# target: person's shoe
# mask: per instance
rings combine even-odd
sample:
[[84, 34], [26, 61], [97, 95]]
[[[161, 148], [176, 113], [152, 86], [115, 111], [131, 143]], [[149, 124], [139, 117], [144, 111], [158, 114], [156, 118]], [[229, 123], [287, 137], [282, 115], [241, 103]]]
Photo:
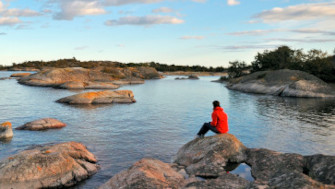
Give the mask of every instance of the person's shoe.
[[204, 138], [204, 135], [197, 135], [196, 134], [195, 139], [200, 139]]

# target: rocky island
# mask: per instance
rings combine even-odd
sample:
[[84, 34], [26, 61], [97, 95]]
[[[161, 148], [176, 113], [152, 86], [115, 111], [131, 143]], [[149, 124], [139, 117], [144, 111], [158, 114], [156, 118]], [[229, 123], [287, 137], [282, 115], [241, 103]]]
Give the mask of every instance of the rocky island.
[[148, 67], [128, 68], [122, 68], [112, 67], [108, 69], [97, 68], [93, 69], [88, 69], [80, 67], [69, 67], [67, 68], [46, 68], [39, 72], [19, 79], [19, 83], [32, 86], [51, 87], [66, 89], [115, 89], [124, 84], [135, 84], [144, 83], [144, 79], [155, 79], [163, 77], [153, 68]]
[[335, 97], [335, 93], [334, 89], [325, 82], [318, 78], [312, 75], [302, 71], [294, 70], [282, 69], [284, 70], [268, 71], [263, 71], [252, 73], [252, 74], [233, 79], [227, 84], [227, 88], [244, 92], [251, 93], [266, 94], [279, 96], [296, 97], [315, 97], [322, 98]]

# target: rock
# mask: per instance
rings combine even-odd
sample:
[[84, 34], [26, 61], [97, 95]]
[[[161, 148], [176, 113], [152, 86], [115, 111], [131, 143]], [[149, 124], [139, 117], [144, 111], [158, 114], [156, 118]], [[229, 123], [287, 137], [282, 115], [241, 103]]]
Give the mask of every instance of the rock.
[[306, 156], [304, 157], [306, 162], [306, 167], [304, 171], [304, 172], [312, 178], [320, 182], [327, 184], [335, 185], [335, 157], [333, 156], [327, 156], [319, 154], [318, 155]]
[[1, 77], [0, 80], [3, 80], [12, 79], [14, 78], [8, 77]]
[[9, 122], [3, 122], [5, 123], [1, 123], [0, 126], [0, 140], [4, 140], [11, 139], [13, 137], [12, 124]]
[[185, 181], [186, 183], [182, 188], [188, 189], [199, 188], [221, 189], [228, 189], [243, 188], [247, 188], [250, 184], [250, 182], [245, 179], [233, 174], [226, 173], [222, 173], [218, 178], [204, 180], [206, 179], [200, 180], [201, 179], [196, 180], [192, 179], [189, 179]]
[[186, 170], [188, 174], [193, 175], [204, 177], [218, 177], [222, 172], [226, 172], [224, 167], [228, 165], [228, 163], [239, 163], [245, 161], [245, 153], [246, 147], [234, 136], [227, 133], [208, 137], [206, 137], [203, 139], [195, 139], [186, 144], [181, 148], [179, 150], [177, 154], [174, 162], [180, 165], [186, 166]]
[[133, 92], [129, 90], [122, 90], [114, 91], [106, 90], [104, 91], [92, 92], [88, 92], [70, 96], [58, 100], [56, 101], [61, 103], [76, 104], [98, 104], [117, 103], [132, 103], [136, 102], [134, 98]]
[[266, 181], [275, 177], [280, 176], [286, 173], [294, 172], [298, 172], [303, 173], [304, 159], [302, 155], [296, 154], [284, 154], [266, 149], [248, 149], [246, 152], [247, 157], [245, 162], [252, 167], [251, 172], [253, 177], [257, 180], [257, 179]]
[[13, 74], [9, 77], [25, 77], [31, 75], [31, 73], [16, 73], [14, 74]]
[[18, 130], [28, 130], [37, 131], [51, 129], [56, 129], [61, 128], [66, 126], [66, 124], [56, 119], [50, 118], [45, 118], [37, 120], [30, 122], [29, 122], [21, 126], [16, 128]]
[[279, 96], [300, 97], [335, 97], [335, 91], [328, 84], [324, 82], [320, 79], [310, 74], [301, 71], [284, 69], [285, 70], [267, 71], [263, 71], [257, 72], [232, 80], [227, 84], [227, 88], [244, 92], [253, 93], [266, 94]]
[[179, 80], [188, 80], [186, 79], [193, 80], [197, 80], [200, 78], [196, 75], [190, 75], [186, 78], [187, 77], [178, 77], [174, 79]]
[[119, 88], [119, 85], [116, 85], [112, 82], [84, 82], [74, 81], [70, 81], [68, 82], [67, 82], [58, 86], [57, 87], [57, 88], [68, 89], [115, 89]]
[[228, 76], [221, 76], [218, 80], [214, 80], [211, 82], [214, 82], [223, 83], [228, 81]]
[[113, 81], [113, 84], [118, 85], [129, 85], [138, 84], [142, 84], [146, 81], [142, 80], [116, 80], [118, 81]]
[[178, 173], [173, 169], [171, 168], [169, 164], [161, 162], [161, 161], [149, 158], [146, 158], [139, 161], [132, 165], [129, 169], [115, 175], [111, 179], [101, 186], [100, 185], [99, 189], [112, 189], [125, 188], [140, 189], [144, 188], [148, 189], [161, 188], [179, 188], [184, 179], [182, 175]]
[[88, 151], [84, 145], [76, 142], [68, 142], [54, 145], [38, 146], [28, 150], [26, 150], [5, 159], [0, 162], [0, 189], [23, 188], [59, 188], [72, 186], [81, 181], [96, 173], [99, 167], [96, 163], [97, 161], [94, 155]]

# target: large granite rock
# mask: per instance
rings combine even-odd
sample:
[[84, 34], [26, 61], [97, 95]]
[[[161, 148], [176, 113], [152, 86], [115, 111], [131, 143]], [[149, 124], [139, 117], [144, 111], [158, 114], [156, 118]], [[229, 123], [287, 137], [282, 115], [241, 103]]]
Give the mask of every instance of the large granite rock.
[[301, 71], [284, 69], [285, 70], [267, 71], [262, 71], [231, 80], [227, 85], [227, 88], [244, 92], [253, 93], [266, 94], [279, 96], [300, 97], [335, 97], [335, 92], [333, 88], [324, 82], [320, 79], [310, 74]]
[[97, 161], [94, 155], [88, 151], [84, 145], [76, 142], [68, 142], [54, 145], [38, 146], [24, 151], [0, 161], [0, 189], [25, 188], [59, 188], [72, 186], [81, 181], [96, 173], [99, 167], [96, 163]]
[[161, 162], [161, 161], [149, 158], [146, 158], [139, 161], [132, 165], [129, 169], [115, 175], [111, 179], [101, 186], [100, 185], [99, 189], [114, 189], [125, 188], [140, 189], [144, 188], [148, 189], [165, 188], [180, 188], [181, 183], [184, 179], [184, 177], [173, 169], [171, 168], [169, 164]]
[[132, 103], [136, 102], [134, 98], [133, 92], [129, 90], [122, 90], [114, 91], [106, 90], [104, 91], [92, 92], [88, 92], [70, 96], [58, 100], [56, 101], [61, 103], [76, 104], [99, 104], [118, 103]]
[[30, 122], [29, 122], [23, 125], [16, 128], [16, 130], [29, 130], [36, 131], [52, 129], [56, 129], [61, 128], [66, 126], [66, 124], [56, 119], [52, 118], [45, 118], [37, 120]]
[[233, 135], [227, 133], [204, 138], [206, 139], [196, 139], [191, 141], [180, 148], [177, 154], [174, 162], [180, 165], [185, 166], [188, 174], [193, 175], [204, 177], [218, 177], [221, 173], [225, 172], [225, 166], [228, 166], [228, 162], [231, 163], [242, 163], [245, 159], [245, 151], [247, 148]]
[[7, 140], [12, 138], [13, 137], [12, 124], [9, 122], [3, 122], [5, 123], [1, 123], [0, 126], [0, 140]]

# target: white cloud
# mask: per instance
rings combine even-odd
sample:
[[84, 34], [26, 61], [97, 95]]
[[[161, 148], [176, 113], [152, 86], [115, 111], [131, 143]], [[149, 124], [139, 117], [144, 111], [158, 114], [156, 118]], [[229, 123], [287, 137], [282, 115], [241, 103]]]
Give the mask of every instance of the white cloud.
[[202, 3], [206, 2], [206, 0], [192, 0], [193, 2]]
[[80, 47], [75, 47], [74, 50], [84, 50], [88, 48], [88, 46], [78, 46]]
[[33, 10], [27, 9], [14, 9], [2, 10], [2, 12], [0, 8], [0, 15], [10, 17], [8, 16], [21, 17], [27, 17], [38, 16], [42, 15], [40, 13]]
[[296, 21], [307, 20], [328, 19], [335, 19], [335, 3], [311, 3], [309, 4], [303, 4], [292, 6], [291, 6], [284, 8], [272, 8], [274, 9], [264, 11], [254, 16], [253, 17], [262, 21], [266, 23], [280, 22], [284, 21], [288, 21], [292, 20]]
[[198, 40], [204, 39], [204, 36], [183, 36], [179, 38], [185, 40], [191, 39], [195, 39]]
[[152, 10], [153, 13], [170, 13], [174, 11], [173, 9], [166, 7], [163, 7], [159, 8]]
[[109, 26], [126, 25], [148, 25], [167, 24], [180, 24], [184, 22], [183, 20], [174, 17], [168, 16], [154, 15], [151, 15], [147, 16], [132, 16], [122, 17], [118, 19], [120, 20], [109, 20], [105, 22], [105, 25]]
[[63, 0], [59, 2], [61, 5], [61, 12], [59, 12], [55, 15], [54, 16], [55, 19], [64, 20], [71, 20], [75, 17], [77, 16], [94, 15], [98, 15], [105, 14], [106, 12], [101, 5], [97, 0], [92, 1], [82, 0], [77, 0], [71, 1]]
[[245, 35], [258, 36], [264, 35], [275, 32], [283, 31], [284, 30], [276, 29], [271, 29], [269, 30], [253, 30], [247, 31], [235, 32], [227, 33], [225, 34], [236, 36], [241, 36]]
[[0, 31], [0, 35], [7, 35], [7, 33], [1, 32]]
[[294, 29], [296, 30], [291, 30], [291, 31], [296, 33], [311, 34], [318, 34], [331, 35], [335, 35], [335, 32], [334, 31], [330, 31], [315, 29]]
[[4, 26], [15, 25], [22, 22], [21, 21], [19, 18], [15, 17], [0, 17], [0, 26]]
[[230, 6], [238, 5], [241, 3], [237, 0], [227, 0], [227, 4]]
[[127, 4], [133, 4], [135, 3], [144, 4], [157, 3], [162, 1], [164, 0], [104, 0], [103, 3], [104, 5], [113, 6], [117, 6]]

